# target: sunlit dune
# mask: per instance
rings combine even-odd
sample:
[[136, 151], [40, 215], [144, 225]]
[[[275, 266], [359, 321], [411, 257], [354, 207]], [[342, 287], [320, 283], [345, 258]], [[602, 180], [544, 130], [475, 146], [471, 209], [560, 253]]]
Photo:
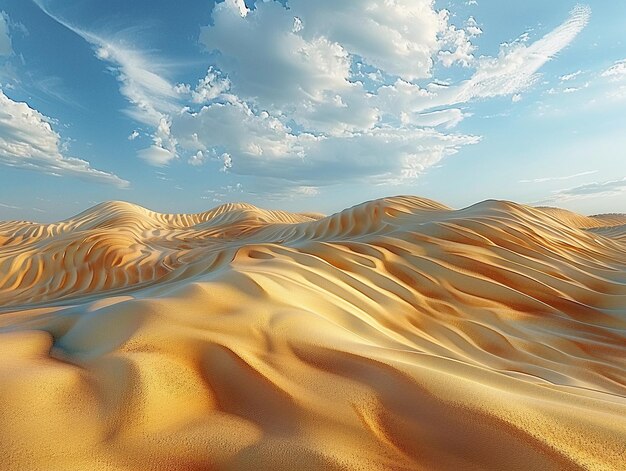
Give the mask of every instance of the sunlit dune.
[[395, 197], [368, 202], [327, 217], [265, 210], [246, 204], [228, 204], [200, 214], [160, 214], [130, 203], [106, 202], [59, 223], [3, 222], [0, 230], [0, 470], [186, 470], [232, 469], [261, 470], [625, 470], [626, 456], [626, 215], [584, 216], [554, 208], [536, 208], [492, 199], [458, 211], [418, 197]]

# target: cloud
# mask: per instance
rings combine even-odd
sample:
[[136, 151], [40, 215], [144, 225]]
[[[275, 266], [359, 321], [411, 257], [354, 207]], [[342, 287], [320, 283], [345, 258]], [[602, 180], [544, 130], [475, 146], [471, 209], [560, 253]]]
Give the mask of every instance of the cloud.
[[123, 38], [108, 38], [73, 24], [49, 11], [46, 0], [34, 0], [41, 10], [52, 19], [81, 37], [93, 46], [96, 57], [110, 65], [109, 70], [113, 73], [120, 84], [120, 92], [132, 106], [125, 111], [127, 115], [139, 122], [156, 128], [153, 146], [140, 152], [139, 156], [149, 163], [159, 166], [170, 160], [165, 158], [166, 153], [155, 151], [155, 148], [160, 148], [175, 157], [175, 141], [169, 133], [169, 115], [178, 112], [181, 108], [179, 101], [180, 90], [164, 77], [167, 67], [159, 59], [141, 51], [127, 47]]
[[478, 36], [482, 34], [483, 32], [474, 17], [470, 16], [466, 22], [466, 31], [472, 36]]
[[534, 179], [520, 180], [519, 183], [541, 183], [555, 181], [560, 181], [572, 179], [588, 175], [598, 173], [597, 169], [592, 171], [588, 171], [565, 176], [547, 177], [538, 178]]
[[563, 89], [563, 93], [573, 93], [577, 92], [581, 90], [581, 87], [565, 87], [567, 88]]
[[9, 20], [8, 16], [4, 11], [0, 11], [0, 57], [7, 57], [13, 54], [12, 44], [9, 32]]
[[158, 61], [154, 60], [138, 51], [126, 48], [112, 41], [89, 34], [84, 33], [87, 40], [96, 46], [96, 56], [100, 59], [111, 64], [111, 69], [120, 83], [120, 92], [134, 107], [126, 112], [137, 121], [150, 125], [157, 126], [166, 113], [173, 113], [179, 108], [174, 104], [178, 97], [175, 87], [160, 74]]
[[575, 199], [590, 198], [602, 196], [611, 196], [626, 193], [626, 177], [620, 179], [600, 182], [594, 182], [566, 189], [558, 190], [560, 191], [554, 193], [550, 199], [550, 201], [558, 201]]
[[582, 74], [582, 72], [583, 71], [579, 70], [572, 73], [561, 76], [559, 79], [562, 82], [564, 82], [572, 80]]
[[223, 94], [230, 89], [231, 85], [228, 79], [222, 76], [222, 73], [212, 67], [209, 67], [206, 76], [200, 80], [195, 88], [191, 93], [193, 103], [202, 104], [207, 103]]
[[540, 68], [573, 41], [573, 40], [588, 23], [591, 13], [590, 7], [584, 6], [578, 6], [572, 10], [568, 19], [558, 27], [540, 39], [529, 45], [522, 39], [509, 44], [503, 44], [497, 57], [481, 57], [478, 63], [476, 72], [470, 79], [456, 87], [450, 87], [443, 96], [447, 98], [449, 103], [457, 103], [466, 102], [476, 98], [485, 98], [515, 94], [525, 90], [537, 81], [537, 73]]
[[151, 165], [158, 167], [162, 167], [167, 165], [170, 161], [176, 157], [172, 152], [157, 145], [153, 145], [145, 149], [143, 149], [138, 152], [138, 156], [142, 159]]
[[315, 2], [308, 0], [290, 0], [289, 5], [291, 17], [297, 17], [302, 21], [303, 29], [299, 34], [307, 43], [313, 43], [322, 37], [332, 44], [336, 44], [349, 53], [363, 58], [368, 64], [409, 81], [417, 79], [430, 77], [433, 59], [440, 47], [440, 37], [447, 29], [447, 12], [434, 10], [432, 0], [397, 0], [393, 2], [384, 2], [373, 0], [346, 0], [339, 2], [332, 0], [319, 0]]
[[[254, 177], [258, 191], [284, 186], [288, 191], [354, 181], [387, 184], [412, 180], [445, 158], [480, 141], [480, 137], [451, 131], [470, 114], [463, 109], [472, 100], [503, 96], [515, 97], [536, 83], [538, 70], [571, 42], [588, 21], [590, 9], [578, 6], [564, 23], [532, 44], [525, 37], [501, 47], [497, 57], [475, 56], [474, 39], [483, 32], [474, 17], [452, 25], [455, 17], [446, 10], [436, 10], [433, 0], [317, 0], [263, 1], [248, 9], [243, 0], [227, 0], [213, 6], [211, 24], [201, 29], [199, 41], [210, 54], [205, 76], [194, 84], [172, 83], [168, 78], [168, 68], [161, 59], [128, 47], [128, 43], [83, 30], [47, 13], [92, 44], [98, 58], [107, 63], [120, 84], [120, 92], [133, 106], [126, 112], [140, 123], [153, 127], [153, 145], [138, 152], [139, 157], [152, 165], [164, 166], [182, 157], [192, 166], [209, 165], [228, 174]], [[469, 80], [445, 84], [433, 77], [435, 65], [469, 67]]]
[[60, 136], [52, 129], [51, 120], [26, 104], [13, 101], [0, 90], [0, 163], [8, 166], [37, 171], [51, 175], [76, 177], [88, 181], [110, 184], [123, 188], [129, 186], [128, 182], [113, 174], [92, 168], [88, 162], [77, 158], [64, 156], [61, 151]]
[[[193, 152], [229, 153], [232, 157], [231, 173], [285, 179], [293, 184], [319, 186], [337, 182], [335, 175], [374, 182], [398, 182], [415, 177], [442, 159], [479, 140], [476, 136], [449, 134], [432, 128], [454, 128], [466, 115], [456, 106], [478, 98], [517, 94], [535, 83], [537, 70], [569, 44], [588, 21], [590, 9], [577, 6], [563, 24], [534, 43], [528, 44], [522, 40], [503, 45], [498, 56], [474, 59], [471, 37], [482, 33], [474, 18], [467, 19], [464, 30], [449, 24], [449, 12], [435, 10], [431, 1], [364, 2], [322, 2], [289, 1], [289, 10], [277, 2], [257, 3], [255, 10], [243, 9], [238, 1], [228, 0], [214, 7], [212, 25], [204, 28], [199, 39], [208, 50], [217, 52], [215, 70], [221, 70], [222, 86], [211, 88], [210, 98], [201, 109], [173, 116], [171, 130], [180, 148]], [[413, 79], [430, 77], [436, 57], [445, 65], [475, 65], [476, 70], [469, 80], [453, 85], [439, 85], [433, 82], [424, 87], [415, 83]], [[382, 85], [368, 85], [364, 79], [373, 75]], [[215, 82], [215, 72], [210, 70], [207, 82]], [[207, 160], [193, 157], [189, 160], [195, 165]], [[375, 72], [363, 73], [368, 67]]]
[[198, 113], [182, 115], [173, 122], [172, 132], [180, 138], [179, 142], [181, 146], [206, 153], [219, 149], [228, 149], [229, 159], [228, 171], [236, 174], [281, 179], [300, 185], [316, 186], [344, 182], [348, 179], [364, 179], [379, 183], [397, 182], [415, 177], [445, 157], [454, 154], [463, 146], [478, 142], [478, 137], [443, 133], [433, 129], [409, 128], [376, 128], [362, 132], [345, 133], [340, 135], [315, 135], [308, 133], [297, 133], [268, 113], [255, 114], [243, 101], [204, 107]]
[[618, 81], [622, 80], [626, 78], [626, 58], [615, 62], [612, 66], [605, 70], [600, 76], [611, 79], [613, 81]]

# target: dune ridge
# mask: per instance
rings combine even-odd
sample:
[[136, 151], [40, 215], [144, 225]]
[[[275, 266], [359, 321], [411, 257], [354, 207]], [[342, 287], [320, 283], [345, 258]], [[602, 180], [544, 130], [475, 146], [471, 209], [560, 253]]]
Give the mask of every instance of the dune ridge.
[[0, 222], [0, 446], [5, 452], [5, 469], [199, 470], [204, 469], [382, 469], [394, 470], [487, 469], [624, 469], [626, 449], [626, 217], [615, 215], [589, 217], [554, 208], [536, 208], [493, 199], [457, 211], [425, 198], [402, 196], [368, 202], [327, 217], [263, 210], [247, 204], [227, 204], [203, 213], [167, 215], [124, 202], [104, 203], [59, 223]]

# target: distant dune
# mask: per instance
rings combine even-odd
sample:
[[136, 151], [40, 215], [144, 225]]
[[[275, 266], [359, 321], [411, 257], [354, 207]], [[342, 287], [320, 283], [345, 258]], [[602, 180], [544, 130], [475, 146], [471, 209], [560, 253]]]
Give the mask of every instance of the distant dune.
[[626, 470], [626, 215], [587, 216], [553, 208], [534, 208], [504, 201], [486, 201], [458, 211], [417, 197], [396, 197], [367, 202], [328, 217], [263, 210], [247, 204], [226, 204], [205, 213], [166, 215], [124, 202], [103, 203], [60, 223], [3, 222], [0, 232], [0, 470], [186, 470], [235, 469], [258, 470]]

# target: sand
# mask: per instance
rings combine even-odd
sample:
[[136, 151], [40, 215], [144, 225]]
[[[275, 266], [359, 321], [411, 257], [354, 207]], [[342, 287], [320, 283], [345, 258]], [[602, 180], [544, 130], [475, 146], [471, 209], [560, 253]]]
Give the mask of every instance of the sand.
[[397, 197], [368, 202], [329, 217], [262, 210], [246, 204], [233, 204], [195, 215], [164, 215], [124, 202], [104, 203], [63, 222], [45, 225], [25, 222], [0, 222], [0, 470], [207, 470], [211, 469], [288, 470], [626, 470], [626, 218], [618, 215], [591, 218], [552, 208], [533, 208], [503, 201], [488, 201], [456, 211], [435, 202], [413, 197]]

